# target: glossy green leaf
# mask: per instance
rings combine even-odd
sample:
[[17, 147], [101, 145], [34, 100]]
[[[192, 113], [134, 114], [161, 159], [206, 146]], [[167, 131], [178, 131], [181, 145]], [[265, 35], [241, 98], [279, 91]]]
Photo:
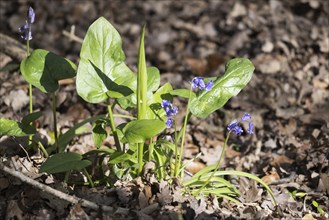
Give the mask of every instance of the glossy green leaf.
[[224, 75], [220, 77], [215, 80], [211, 91], [201, 91], [197, 94], [197, 98], [192, 99], [190, 109], [192, 114], [198, 117], [205, 118], [210, 114], [220, 108], [232, 97], [237, 95], [247, 84], [250, 80], [254, 71], [254, 67], [250, 60], [243, 58], [236, 58], [229, 61], [226, 65], [226, 69]]
[[150, 119], [157, 119], [161, 118], [161, 119], [165, 120], [165, 112], [161, 106], [161, 103], [163, 99], [167, 100], [172, 101], [172, 96], [170, 95], [170, 91], [172, 91], [172, 87], [170, 83], [166, 83], [157, 90], [148, 100], [148, 106], [146, 112], [147, 118]]
[[42, 172], [46, 172], [51, 174], [56, 173], [65, 172], [73, 170], [80, 170], [90, 165], [91, 165], [91, 161], [87, 160], [83, 160], [81, 155], [76, 153], [70, 152], [63, 152], [61, 153], [55, 154], [49, 158], [41, 165], [40, 169], [40, 173]]
[[0, 118], [0, 136], [14, 136], [19, 137], [28, 136], [36, 133], [36, 131], [34, 127], [28, 124], [24, 124], [13, 120], [2, 118]]
[[[178, 89], [170, 91], [170, 94], [174, 96], [178, 96], [183, 98], [187, 98], [188, 99], [190, 95], [190, 90], [188, 89]], [[196, 95], [193, 91], [191, 94], [191, 99], [196, 98]]]
[[155, 119], [145, 119], [141, 120], [137, 120], [129, 122], [124, 128], [123, 130], [124, 134], [124, 139], [129, 143], [142, 143], [163, 131], [166, 127], [165, 123], [163, 121]]
[[26, 58], [21, 62], [20, 69], [25, 80], [37, 88], [41, 91], [45, 93], [51, 93], [56, 91], [59, 87], [58, 81], [60, 80], [74, 77], [76, 74], [76, 67], [74, 63], [69, 60], [55, 54], [46, 50], [41, 49], [37, 49], [32, 52], [30, 56]]
[[105, 121], [99, 120], [95, 122], [92, 130], [92, 134], [93, 140], [97, 148], [100, 148], [103, 142], [106, 138], [107, 137], [107, 133], [105, 129], [106, 125]]
[[91, 150], [87, 152], [82, 156], [86, 156], [94, 154], [101, 154], [112, 155], [115, 151], [116, 150], [106, 147], [102, 147], [102, 148]]
[[27, 115], [23, 117], [22, 121], [21, 122], [22, 124], [27, 125], [33, 122], [42, 116], [42, 112], [40, 111], [36, 112], [34, 112]]
[[[160, 74], [159, 70], [155, 67], [147, 67], [147, 94], [148, 100], [151, 100], [153, 96], [153, 92], [157, 90], [159, 88], [160, 84]], [[137, 101], [136, 96], [136, 91], [134, 91], [134, 93], [126, 97], [120, 98], [116, 100], [120, 107], [124, 109], [137, 107], [136, 106]]]
[[111, 164], [116, 164], [125, 162], [130, 161], [134, 163], [137, 163], [137, 158], [133, 155], [123, 152], [121, 152], [117, 151], [113, 153], [110, 157], [110, 159], [108, 163]]
[[156, 91], [159, 87], [160, 85], [160, 70], [155, 67], [147, 67], [147, 90], [152, 92]]
[[109, 98], [118, 98], [130, 95], [136, 90], [136, 75], [124, 64], [125, 56], [122, 47], [121, 37], [117, 31], [105, 18], [101, 17], [94, 22], [89, 28], [83, 42], [80, 54], [80, 62], [78, 68], [76, 83], [78, 93], [85, 101], [93, 103], [99, 103]]

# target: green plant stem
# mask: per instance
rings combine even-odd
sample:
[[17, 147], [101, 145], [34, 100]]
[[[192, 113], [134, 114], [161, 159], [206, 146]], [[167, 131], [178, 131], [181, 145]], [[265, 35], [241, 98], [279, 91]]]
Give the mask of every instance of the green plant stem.
[[[29, 112], [30, 114], [33, 113], [33, 100], [32, 96], [33, 98], [32, 89], [32, 84], [29, 83]], [[27, 54], [27, 58], [30, 54], [29, 41], [29, 37], [26, 42]], [[29, 138], [29, 146], [32, 143], [33, 135], [30, 135]], [[31, 121], [31, 125], [33, 124]]]
[[59, 152], [58, 135], [57, 126], [56, 108], [57, 103], [56, 100], [56, 95], [55, 93], [56, 92], [52, 93], [52, 103], [53, 119], [53, 126], [54, 132], [55, 144], [57, 151], [58, 154]]
[[108, 114], [110, 122], [110, 125], [114, 139], [116, 147], [118, 151], [121, 151], [121, 147], [120, 142], [116, 128], [116, 127], [114, 123], [114, 119], [112, 111], [112, 108], [109, 102], [107, 106], [108, 110]]
[[113, 114], [113, 117], [116, 118], [125, 118], [133, 120], [137, 119], [136, 118], [132, 116], [119, 114]]
[[170, 156], [170, 169], [171, 177], [173, 178], [175, 174], [176, 161], [178, 160], [178, 142], [177, 127], [175, 121], [177, 120], [174, 120], [174, 128], [175, 132], [174, 130], [175, 142], [174, 140], [175, 148], [175, 153], [174, 151], [175, 157], [175, 166], [173, 170], [172, 167], [172, 160]]
[[71, 171], [67, 171], [66, 173], [65, 171], [64, 181], [62, 182], [67, 183], [68, 183], [69, 177], [71, 173]]
[[41, 150], [46, 158], [50, 157], [49, 156], [48, 152], [47, 151], [44, 147], [40, 141], [38, 141], [38, 146]]
[[185, 143], [185, 139], [187, 123], [189, 116], [190, 113], [189, 112], [190, 102], [192, 94], [192, 82], [191, 84], [189, 93], [189, 97], [187, 106], [185, 116], [183, 128], [182, 127], [183, 131], [181, 143], [180, 152], [176, 161], [175, 162], [175, 176], [177, 177], [179, 176], [180, 166], [181, 168], [182, 156], [183, 152]]
[[151, 161], [152, 159], [153, 152], [154, 150], [154, 145], [153, 140], [151, 137], [148, 149], [148, 161]]
[[84, 173], [86, 176], [92, 188], [94, 188], [94, 184], [91, 177], [86, 169], [87, 168], [83, 168]]
[[206, 181], [199, 189], [196, 193], [197, 196], [202, 190], [210, 181], [214, 175], [216, 171], [220, 168], [220, 164], [221, 164], [223, 157], [224, 159], [225, 152], [227, 145], [227, 143], [231, 133], [231, 132], [230, 130], [225, 140], [223, 148], [221, 152], [220, 158], [219, 159], [217, 163], [215, 168], [209, 177]]

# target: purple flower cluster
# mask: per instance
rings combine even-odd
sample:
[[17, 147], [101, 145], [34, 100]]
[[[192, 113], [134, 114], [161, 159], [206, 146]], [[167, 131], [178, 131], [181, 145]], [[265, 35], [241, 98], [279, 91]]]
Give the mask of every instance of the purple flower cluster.
[[206, 84], [203, 79], [202, 77], [195, 77], [192, 81], [192, 88], [200, 88], [198, 89], [203, 90], [209, 91], [211, 90], [213, 85], [213, 81], [211, 80]]
[[176, 115], [178, 112], [178, 108], [174, 106], [173, 106], [171, 102], [167, 100], [163, 100], [161, 104], [162, 108], [165, 110], [167, 118], [166, 124], [167, 126], [167, 128], [171, 128], [173, 123], [173, 119], [172, 117]]
[[[231, 131], [237, 134], [237, 135], [241, 135], [243, 133], [243, 129], [242, 128], [239, 121], [236, 120], [232, 122], [227, 126], [228, 131]], [[248, 122], [248, 131], [247, 129], [248, 134], [253, 134], [253, 125], [251, 121], [251, 115], [248, 113], [244, 113], [244, 114], [241, 118], [241, 122]]]
[[25, 40], [31, 40], [32, 38], [32, 32], [31, 27], [35, 20], [35, 13], [32, 7], [29, 7], [27, 14], [28, 20], [26, 20], [24, 25], [18, 29], [21, 34], [21, 38]]

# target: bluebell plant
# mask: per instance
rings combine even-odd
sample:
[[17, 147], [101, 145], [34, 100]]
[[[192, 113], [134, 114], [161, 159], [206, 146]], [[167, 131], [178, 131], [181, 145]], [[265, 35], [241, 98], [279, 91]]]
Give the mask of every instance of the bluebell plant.
[[235, 120], [230, 123], [227, 127], [227, 129], [229, 132], [233, 132], [237, 134], [237, 135], [241, 135], [243, 132], [243, 130], [241, 126], [240, 127], [240, 123], [244, 122], [248, 122], [248, 128], [247, 133], [249, 134], [253, 134], [253, 125], [251, 121], [251, 115], [248, 113], [244, 113], [244, 115], [242, 116], [240, 121]]
[[213, 85], [213, 81], [211, 80], [207, 83], [205, 83], [203, 78], [201, 77], [195, 77], [194, 79], [193, 77], [192, 83], [192, 87], [193, 89], [197, 88], [201, 90], [209, 91], [211, 90]]
[[173, 124], [174, 121], [173, 116], [174, 116], [178, 113], [178, 109], [175, 105], [174, 107], [171, 102], [167, 100], [162, 100], [161, 107], [162, 105], [162, 107], [165, 111], [167, 119], [166, 122], [167, 128], [171, 128]]
[[28, 11], [27, 12], [27, 20], [26, 20], [24, 25], [18, 29], [21, 34], [21, 38], [27, 41], [32, 40], [32, 25], [35, 21], [35, 13], [32, 7], [29, 7]]
[[[28, 8], [27, 15], [27, 19], [22, 27], [19, 28], [19, 32], [21, 33], [21, 38], [25, 40], [26, 42], [27, 54], [27, 58], [30, 54], [30, 52], [29, 41], [32, 40], [32, 25], [35, 21], [35, 14], [34, 10], [31, 6]], [[29, 83], [29, 111], [31, 115], [33, 112], [33, 100], [32, 85], [33, 84]], [[29, 144], [33, 143], [32, 142], [32, 136], [33, 135], [29, 136]]]

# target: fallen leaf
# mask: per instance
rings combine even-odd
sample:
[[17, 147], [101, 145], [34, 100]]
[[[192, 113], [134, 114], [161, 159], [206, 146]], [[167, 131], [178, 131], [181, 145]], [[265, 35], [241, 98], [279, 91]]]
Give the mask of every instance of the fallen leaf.
[[193, 174], [197, 173], [197, 172], [206, 167], [205, 164], [198, 161], [190, 161], [192, 162], [188, 162], [188, 163], [185, 167], [185, 169], [189, 172]]
[[272, 159], [271, 164], [273, 166], [277, 166], [275, 165], [281, 166], [283, 164], [291, 164], [295, 161], [292, 159], [291, 159], [284, 155], [277, 155]]
[[307, 213], [309, 214], [305, 214], [302, 219], [303, 220], [313, 220], [314, 219], [312, 215], [313, 214]]
[[280, 179], [280, 178], [279, 174], [275, 171], [269, 171], [271, 172], [267, 172], [265, 176], [261, 178], [266, 184], [269, 184], [275, 181]]
[[22, 90], [21, 89], [19, 90], [14, 90], [9, 93], [10, 94], [5, 97], [4, 98], [4, 103], [8, 106], [12, 107], [15, 112], [22, 109], [25, 106], [29, 103], [29, 98], [27, 94]]

